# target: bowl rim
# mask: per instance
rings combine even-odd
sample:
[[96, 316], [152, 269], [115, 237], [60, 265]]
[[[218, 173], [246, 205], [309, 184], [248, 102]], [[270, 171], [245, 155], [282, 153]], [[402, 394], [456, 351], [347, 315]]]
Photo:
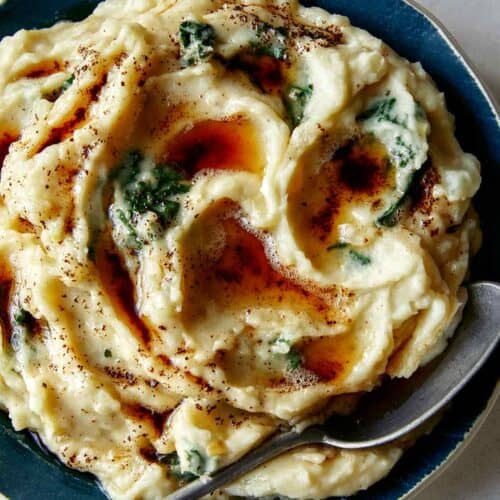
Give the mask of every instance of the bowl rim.
[[480, 72], [475, 64], [467, 54], [461, 45], [454, 36], [438, 18], [426, 8], [421, 5], [417, 0], [400, 0], [426, 18], [433, 26], [447, 44], [461, 61], [471, 77], [474, 81], [479, 89], [484, 95], [492, 112], [496, 119], [498, 127], [500, 128], [500, 105], [493, 93], [484, 80], [480, 75]]
[[[484, 96], [497, 122], [498, 127], [500, 128], [500, 108], [499, 103], [494, 95], [480, 74], [478, 69], [466, 53], [458, 41], [438, 18], [425, 7], [415, 0], [401, 0], [427, 19], [461, 62], [473, 80], [480, 91]], [[421, 493], [450, 468], [466, 449], [476, 436], [495, 406], [500, 397], [500, 379], [496, 385], [490, 397], [484, 410], [478, 416], [469, 430], [446, 458], [437, 465], [435, 469], [425, 476], [406, 493], [403, 496], [401, 500], [411, 500]]]

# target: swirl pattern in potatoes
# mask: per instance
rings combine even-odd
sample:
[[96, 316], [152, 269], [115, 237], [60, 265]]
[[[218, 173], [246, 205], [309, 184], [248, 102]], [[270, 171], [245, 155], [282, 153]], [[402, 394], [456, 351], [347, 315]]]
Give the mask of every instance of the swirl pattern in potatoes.
[[[82, 23], [62, 23], [41, 31], [22, 31], [0, 42], [0, 405], [9, 412], [15, 429], [31, 429], [68, 466], [95, 474], [112, 498], [162, 498], [185, 482], [231, 463], [276, 431], [322, 421], [330, 414], [350, 412], [361, 394], [377, 386], [384, 376], [407, 377], [443, 350], [466, 298], [461, 285], [480, 242], [479, 224], [470, 203], [480, 184], [478, 160], [460, 149], [444, 99], [420, 65], [407, 62], [380, 41], [336, 14], [286, 1], [108, 0]], [[318, 498], [355, 493], [383, 477], [400, 457], [406, 441], [376, 449], [349, 452], [311, 445], [283, 455], [220, 492], [220, 497], [282, 495], [293, 498]]]

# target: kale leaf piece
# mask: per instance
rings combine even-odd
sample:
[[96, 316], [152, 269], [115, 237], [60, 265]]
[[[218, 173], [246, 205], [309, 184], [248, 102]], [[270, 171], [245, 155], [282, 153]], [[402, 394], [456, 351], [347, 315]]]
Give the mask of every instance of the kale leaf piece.
[[124, 207], [115, 209], [119, 220], [128, 229], [131, 246], [138, 249], [145, 243], [137, 231], [137, 222], [140, 216], [149, 212], [156, 215], [157, 223], [160, 230], [165, 230], [176, 216], [180, 208], [180, 203], [170, 198], [176, 195], [186, 193], [190, 186], [184, 179], [183, 175], [171, 165], [156, 165], [144, 175], [141, 169], [141, 163], [144, 159], [142, 154], [138, 151], [131, 151], [117, 168], [114, 176], [122, 195]]
[[33, 322], [35, 321], [33, 316], [26, 310], [22, 308], [20, 308], [14, 315], [14, 320], [16, 324], [16, 325], [27, 328], [27, 329], [31, 329]]
[[396, 137], [395, 145], [391, 151], [392, 154], [396, 160], [399, 167], [404, 168], [408, 166], [416, 157], [417, 152], [415, 148], [411, 145], [409, 145], [403, 140], [401, 136]]
[[187, 452], [187, 456], [189, 468], [189, 471], [182, 471], [180, 465], [180, 460], [176, 451], [170, 454], [158, 454], [157, 457], [159, 462], [168, 466], [170, 475], [179, 481], [184, 482], [190, 482], [206, 473], [207, 471], [207, 461], [205, 456], [201, 452], [196, 449], [192, 449]]
[[360, 253], [352, 249], [349, 250], [349, 255], [353, 261], [363, 266], [367, 266], [367, 265], [371, 264], [372, 261], [370, 257]]
[[287, 34], [285, 29], [281, 27], [274, 27], [264, 22], [259, 22], [256, 29], [256, 39], [252, 42], [251, 46], [256, 55], [263, 56], [269, 56], [279, 60], [285, 60], [287, 56]]
[[395, 97], [389, 97], [391, 98], [382, 99], [376, 102], [369, 108], [365, 111], [358, 115], [357, 119], [361, 121], [366, 121], [370, 119], [374, 119], [379, 122], [383, 121], [387, 121], [393, 123], [397, 125], [404, 126], [398, 119], [394, 112], [394, 108], [397, 101]]
[[391, 205], [377, 220], [377, 225], [391, 228], [396, 226], [399, 221], [400, 212], [407, 200], [410, 194], [411, 189], [414, 183], [418, 176], [414, 172], [410, 177], [409, 182], [405, 191], [399, 199], [393, 203]]
[[207, 59], [214, 52], [215, 32], [212, 26], [194, 21], [185, 21], [180, 24], [179, 31], [179, 37], [181, 45], [181, 63], [183, 67], [186, 67], [198, 64]]
[[298, 350], [292, 347], [288, 353], [286, 355], [287, 362], [290, 369], [295, 370], [299, 368], [302, 364], [302, 356]]
[[293, 127], [297, 127], [301, 122], [303, 120], [305, 108], [313, 93], [313, 85], [310, 84], [306, 86], [290, 85], [285, 92], [285, 105], [291, 122]]
[[177, 480], [186, 483], [194, 480], [199, 476], [187, 471], [182, 473], [180, 466], [180, 462], [178, 454], [175, 452], [170, 454], [158, 454], [158, 460], [159, 462], [168, 466], [170, 475]]
[[344, 242], [339, 242], [332, 245], [327, 248], [327, 251], [340, 250], [347, 249], [350, 258], [355, 262], [360, 265], [365, 266], [370, 265], [372, 261], [371, 257], [363, 254], [351, 248], [349, 244]]
[[10, 340], [11, 347], [16, 352], [20, 351], [30, 337], [36, 330], [37, 324], [37, 320], [30, 312], [23, 308], [19, 308], [13, 315], [13, 326], [14, 326]]

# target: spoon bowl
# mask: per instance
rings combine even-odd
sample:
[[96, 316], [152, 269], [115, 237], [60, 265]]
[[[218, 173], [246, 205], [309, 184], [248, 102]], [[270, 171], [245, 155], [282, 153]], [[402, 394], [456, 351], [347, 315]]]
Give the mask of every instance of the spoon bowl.
[[234, 463], [209, 476], [202, 477], [168, 496], [168, 500], [191, 500], [199, 498], [231, 482], [260, 465], [289, 450], [305, 444], [322, 444], [345, 449], [361, 449], [382, 445], [398, 439], [421, 425], [447, 405], [478, 371], [495, 349], [500, 339], [500, 285], [492, 282], [480, 282], [468, 286], [469, 297], [463, 313], [463, 318], [443, 354], [420, 370], [408, 380], [391, 380], [365, 397], [354, 414], [344, 417], [333, 417], [324, 424], [308, 428], [301, 432], [292, 431], [275, 435]]

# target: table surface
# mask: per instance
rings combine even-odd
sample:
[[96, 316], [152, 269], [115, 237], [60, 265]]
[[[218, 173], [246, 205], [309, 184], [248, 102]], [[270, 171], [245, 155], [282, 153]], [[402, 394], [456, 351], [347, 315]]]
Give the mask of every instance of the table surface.
[[[500, 0], [416, 0], [442, 22], [455, 38], [478, 70], [479, 75], [500, 105]], [[500, 398], [485, 423], [466, 450], [439, 476], [411, 500], [441, 500], [447, 498], [455, 500], [500, 500]]]

